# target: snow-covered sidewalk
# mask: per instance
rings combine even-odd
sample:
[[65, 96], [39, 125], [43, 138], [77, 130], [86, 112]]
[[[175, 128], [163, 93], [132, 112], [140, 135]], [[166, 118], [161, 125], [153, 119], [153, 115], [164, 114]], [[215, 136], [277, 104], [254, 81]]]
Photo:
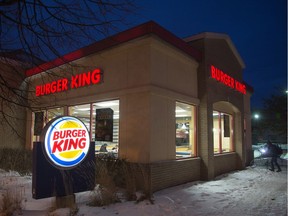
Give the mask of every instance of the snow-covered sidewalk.
[[[101, 215], [108, 216], [112, 215], [163, 216], [202, 216], [207, 215], [220, 216], [250, 216], [256, 216], [260, 215], [271, 216], [287, 216], [287, 168], [285, 165], [282, 172], [272, 172], [264, 168], [258, 167], [253, 168], [249, 167], [246, 170], [234, 172], [220, 176], [213, 181], [203, 182], [193, 182], [170, 188], [154, 193], [154, 205], [147, 201], [143, 201], [137, 204], [134, 202], [124, 202], [102, 207], [90, 207], [86, 205], [92, 192], [80, 193], [76, 194], [76, 198], [78, 209], [77, 215]], [[0, 171], [0, 193], [5, 193], [8, 189], [22, 197], [22, 215], [49, 215], [49, 209], [53, 206], [53, 198], [37, 200], [32, 199], [32, 194], [31, 190], [32, 176], [20, 176], [14, 172], [8, 172]], [[69, 209], [58, 209], [50, 213], [52, 215], [69, 215]]]

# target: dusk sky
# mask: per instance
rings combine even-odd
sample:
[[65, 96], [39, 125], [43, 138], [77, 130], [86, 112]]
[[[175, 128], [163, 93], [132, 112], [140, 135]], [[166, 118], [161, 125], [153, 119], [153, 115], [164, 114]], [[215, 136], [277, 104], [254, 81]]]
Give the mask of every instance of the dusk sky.
[[131, 22], [136, 25], [152, 20], [177, 36], [183, 38], [203, 32], [215, 32], [228, 34], [236, 47], [246, 66], [244, 70], [244, 80], [255, 89], [251, 100], [252, 108], [261, 107], [263, 98], [268, 98], [271, 94], [276, 93], [275, 88], [281, 88], [284, 94], [287, 87], [287, 0], [177, 0], [136, 0], [136, 4], [140, 7], [138, 13]]

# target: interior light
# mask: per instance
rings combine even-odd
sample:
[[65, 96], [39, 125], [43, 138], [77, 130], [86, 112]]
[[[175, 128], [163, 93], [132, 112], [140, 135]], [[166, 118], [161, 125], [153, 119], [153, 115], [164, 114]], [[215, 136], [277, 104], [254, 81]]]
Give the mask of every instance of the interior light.
[[176, 117], [187, 117], [189, 115], [185, 114], [177, 114]]
[[95, 103], [96, 106], [104, 107], [108, 107], [118, 105], [120, 104], [118, 102], [108, 101], [107, 102], [103, 102]]
[[91, 109], [89, 108], [80, 108], [76, 110], [80, 111], [89, 111]]

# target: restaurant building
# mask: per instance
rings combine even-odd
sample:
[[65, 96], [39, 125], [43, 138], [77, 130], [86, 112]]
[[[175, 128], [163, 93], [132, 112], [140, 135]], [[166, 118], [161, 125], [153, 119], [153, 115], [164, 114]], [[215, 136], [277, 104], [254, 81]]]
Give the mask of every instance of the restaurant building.
[[[109, 152], [120, 158], [136, 164], [144, 164], [149, 175], [147, 179], [152, 192], [171, 186], [195, 180], [209, 180], [218, 175], [234, 170], [244, 169], [252, 157], [251, 143], [250, 100], [252, 89], [243, 80], [244, 63], [228, 35], [215, 33], [204, 33], [184, 39], [180, 39], [156, 23], [151, 21], [138, 26], [68, 54], [51, 62], [40, 65], [26, 71], [27, 80], [30, 84], [29, 95], [29, 101], [33, 110], [27, 110], [26, 148], [31, 148], [33, 141], [39, 140], [41, 130], [48, 121], [60, 115], [67, 115], [76, 116], [84, 122], [90, 132], [91, 140], [95, 142], [95, 154], [99, 153], [100, 146], [105, 143]], [[107, 126], [107, 121], [97, 118], [101, 113], [105, 116], [113, 116], [112, 123]]]

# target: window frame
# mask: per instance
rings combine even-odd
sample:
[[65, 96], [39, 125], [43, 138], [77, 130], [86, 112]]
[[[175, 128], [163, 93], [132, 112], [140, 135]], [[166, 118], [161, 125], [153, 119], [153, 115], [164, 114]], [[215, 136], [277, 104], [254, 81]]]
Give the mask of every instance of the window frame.
[[[178, 159], [193, 158], [198, 157], [197, 138], [197, 122], [198, 124], [197, 116], [198, 110], [197, 105], [194, 104], [181, 101], [175, 101], [175, 145], [175, 155], [176, 159]], [[181, 121], [190, 121], [189, 123], [189, 131], [188, 129], [189, 134], [188, 137], [191, 137], [194, 139], [192, 140], [189, 138], [189, 143], [188, 148], [190, 149], [189, 154], [188, 156], [177, 156], [177, 124]], [[191, 111], [190, 120], [180, 120], [179, 118], [177, 123], [177, 104], [181, 104], [184, 106], [189, 106], [191, 107]], [[193, 125], [192, 128], [190, 125]], [[185, 118], [184, 116], [181, 117]]]
[[[213, 126], [212, 130], [213, 134], [213, 149], [214, 155], [216, 155], [228, 153], [235, 152], [234, 137], [234, 115], [230, 113], [224, 112], [217, 110], [213, 110]], [[230, 133], [229, 140], [229, 150], [227, 151], [223, 151], [223, 138], [225, 138], [225, 134], [224, 129], [225, 131], [224, 120], [225, 122], [224, 117], [225, 115], [229, 116], [229, 129]], [[220, 130], [218, 132], [217, 138], [218, 136], [218, 145], [219, 151], [215, 151], [215, 134], [214, 134], [216, 129]], [[214, 124], [214, 113], [217, 112], [218, 114], [218, 128], [215, 129]]]
[[[84, 121], [84, 123], [88, 129], [90, 134], [90, 140], [95, 143], [95, 148], [96, 146], [96, 142], [94, 138], [93, 135], [95, 132], [95, 126], [96, 120], [94, 114], [96, 114], [96, 110], [94, 106], [97, 104], [113, 102], [117, 101], [118, 111], [117, 109], [117, 114], [114, 113], [114, 117], [119, 116], [117, 118], [113, 119], [113, 120], [117, 122], [117, 129], [115, 133], [113, 125], [113, 136], [117, 137], [116, 141], [110, 142], [114, 145], [117, 146], [117, 152], [118, 152], [120, 137], [119, 131], [120, 123], [120, 98], [115, 98], [115, 99], [96, 101], [84, 103], [61, 106], [45, 108], [37, 110], [32, 111], [31, 115], [31, 121], [32, 119], [31, 126], [31, 145], [33, 148], [33, 142], [35, 141], [39, 141], [40, 139], [40, 135], [34, 135], [35, 113], [39, 112], [43, 112], [43, 115], [42, 130], [49, 121], [48, 114], [49, 116], [49, 110], [61, 110], [60, 116], [61, 115], [75, 116], [77, 117], [81, 120], [82, 117], [77, 115], [73, 115], [72, 111], [71, 113], [71, 108], [79, 106], [89, 106], [89, 111], [87, 110], [88, 111], [90, 116], [84, 118], [89, 118], [89, 127]], [[101, 145], [108, 142], [100, 141], [96, 141]], [[108, 104], [107, 107], [102, 107], [104, 108], [108, 108], [109, 106]], [[53, 116], [56, 117], [60, 115], [58, 115]]]

